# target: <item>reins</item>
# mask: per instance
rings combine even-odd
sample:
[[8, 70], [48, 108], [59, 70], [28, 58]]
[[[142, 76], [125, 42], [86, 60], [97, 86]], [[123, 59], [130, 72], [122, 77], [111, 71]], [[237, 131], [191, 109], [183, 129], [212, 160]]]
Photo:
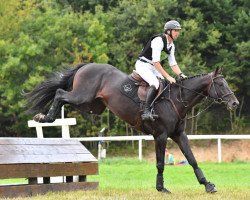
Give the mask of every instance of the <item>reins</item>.
[[206, 99], [210, 98], [209, 99], [213, 100], [214, 103], [218, 103], [220, 104], [224, 102], [228, 103], [226, 102], [228, 101], [223, 101], [223, 98], [229, 95], [231, 95], [234, 93], [232, 92], [231, 92], [222, 96], [223, 97], [219, 97], [215, 87], [214, 84], [214, 80], [218, 78], [223, 77], [222, 75], [218, 75], [220, 76], [212, 77], [211, 78], [211, 82], [208, 87], [209, 88], [208, 90], [208, 94], [211, 89], [213, 86], [216, 95], [217, 97], [215, 98], [211, 96], [207, 95], [205, 95], [202, 93], [196, 91], [192, 89], [188, 88], [183, 85], [176, 83], [174, 84], [180, 87], [178, 88], [182, 88], [190, 91], [206, 98]]
[[[214, 80], [224, 76], [220, 75], [215, 77], [212, 77], [210, 74], [211, 79], [211, 83], [208, 85], [208, 89], [207, 91], [208, 95], [206, 95], [200, 92], [198, 92], [195, 90], [188, 88], [182, 84], [176, 83], [174, 84], [177, 85], [179, 87], [180, 99], [177, 98], [177, 99], [185, 108], [188, 107], [188, 101], [186, 101], [182, 99], [182, 95], [181, 88], [185, 89], [205, 98], [205, 99], [209, 99], [212, 100], [212, 103], [211, 103], [204, 109], [198, 112], [195, 116], [189, 117], [187, 119], [186, 115], [183, 119], [181, 116], [175, 104], [171, 98], [170, 93], [171, 89], [171, 85], [169, 84], [163, 89], [162, 94], [169, 86], [169, 96], [168, 98], [164, 97], [161, 97], [169, 101], [172, 105], [176, 113], [180, 120], [189, 119], [190, 119], [194, 118], [198, 116], [209, 108], [215, 103], [220, 103], [218, 104], [224, 103], [228, 103], [228, 101], [223, 101], [224, 97], [235, 94], [232, 92], [222, 95], [224, 96], [219, 97], [218, 93], [215, 86], [214, 85]], [[209, 95], [210, 91], [212, 87], [213, 87], [216, 97], [213, 97]]]

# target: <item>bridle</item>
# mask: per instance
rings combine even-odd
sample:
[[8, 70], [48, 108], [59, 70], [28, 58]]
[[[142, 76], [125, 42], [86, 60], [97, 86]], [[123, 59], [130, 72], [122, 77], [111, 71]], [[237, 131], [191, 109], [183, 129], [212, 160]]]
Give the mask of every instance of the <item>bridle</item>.
[[212, 97], [208, 95], [208, 96], [211, 100], [212, 98], [214, 102], [217, 103], [222, 104], [220, 103], [225, 103], [227, 104], [229, 100], [225, 101], [224, 98], [231, 95], [235, 95], [234, 94], [232, 91], [228, 93], [223, 95], [220, 98], [219, 96], [215, 86], [214, 80], [218, 78], [222, 78], [225, 76], [222, 75], [218, 75], [220, 76], [212, 77], [211, 76], [211, 80], [212, 80], [209, 86], [208, 93], [209, 94], [212, 87], [214, 90], [214, 92], [216, 96], [216, 98]]
[[[225, 100], [224, 101], [225, 97], [235, 94], [232, 92], [230, 92], [221, 96], [221, 98], [218, 94], [218, 92], [215, 86], [215, 84], [214, 80], [218, 78], [223, 78], [223, 75], [219, 75], [215, 77], [212, 77], [212, 75], [210, 75], [211, 79], [211, 81], [208, 86], [208, 89], [202, 93], [186, 87], [186, 86], [183, 85], [178, 83], [175, 83], [175, 85], [179, 86], [180, 99], [177, 98], [178, 101], [181, 102], [184, 107], [188, 107], [189, 106], [187, 101], [183, 100], [182, 95], [182, 91], [181, 89], [189, 90], [190, 91], [197, 94], [198, 95], [204, 97], [207, 101], [207, 99], [212, 100], [212, 103], [204, 109], [196, 114], [195, 116], [187, 118], [187, 119], [191, 119], [196, 117], [200, 115], [201, 113], [205, 111], [209, 108], [215, 103], [222, 104], [222, 103], [226, 103], [227, 104], [229, 100]], [[183, 118], [181, 117], [179, 112], [174, 102], [171, 98], [170, 94], [171, 88], [171, 84], [168, 84], [164, 89], [163, 91], [169, 88], [169, 96], [168, 98], [164, 97], [166, 99], [171, 103], [175, 111], [179, 118], [179, 119], [183, 120], [187, 117], [186, 116]], [[213, 89], [216, 97], [211, 96], [211, 89]], [[207, 94], [207, 95], [203, 93], [206, 92]]]

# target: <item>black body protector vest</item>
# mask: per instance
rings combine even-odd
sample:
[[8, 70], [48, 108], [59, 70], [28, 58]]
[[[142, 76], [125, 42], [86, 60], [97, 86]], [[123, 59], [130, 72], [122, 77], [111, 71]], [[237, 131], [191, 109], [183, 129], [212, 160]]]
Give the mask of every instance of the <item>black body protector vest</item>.
[[152, 60], [152, 53], [151, 42], [154, 38], [159, 37], [161, 37], [163, 41], [164, 45], [163, 50], [166, 54], [170, 54], [171, 48], [172, 48], [171, 46], [168, 50], [167, 47], [167, 39], [165, 34], [163, 33], [159, 34], [153, 36], [149, 39], [139, 55], [139, 57], [145, 56], [144, 57], [150, 60]]

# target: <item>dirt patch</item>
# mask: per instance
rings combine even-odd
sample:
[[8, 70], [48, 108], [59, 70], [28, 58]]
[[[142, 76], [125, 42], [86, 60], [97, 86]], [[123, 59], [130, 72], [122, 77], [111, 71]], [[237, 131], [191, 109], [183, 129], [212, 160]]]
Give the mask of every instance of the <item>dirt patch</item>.
[[[222, 140], [222, 162], [243, 161], [250, 161], [250, 140]], [[190, 141], [191, 148], [195, 157], [198, 162], [206, 162], [204, 161], [217, 162], [218, 160], [218, 150], [217, 141], [208, 141], [206, 142], [202, 141], [202, 143], [198, 143], [198, 141]], [[186, 160], [182, 153], [176, 144], [175, 144], [171, 141], [169, 141], [167, 146], [169, 150], [169, 151], [174, 157], [174, 158], [177, 163], [180, 161]], [[155, 161], [155, 153], [156, 152], [152, 151], [150, 153], [148, 150], [144, 158], [151, 161]]]

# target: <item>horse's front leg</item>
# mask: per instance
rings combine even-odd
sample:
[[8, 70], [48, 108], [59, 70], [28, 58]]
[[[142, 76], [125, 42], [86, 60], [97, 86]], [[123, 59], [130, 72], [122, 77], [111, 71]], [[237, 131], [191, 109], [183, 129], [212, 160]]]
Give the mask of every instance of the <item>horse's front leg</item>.
[[165, 188], [164, 187], [164, 180], [163, 176], [164, 168], [165, 150], [167, 141], [167, 135], [163, 133], [164, 134], [162, 134], [155, 138], [155, 143], [156, 159], [157, 169], [158, 171], [156, 179], [156, 189], [161, 192], [171, 193], [170, 192], [170, 191]]
[[178, 145], [191, 166], [192, 166], [195, 174], [200, 184], [202, 184], [205, 186], [206, 192], [208, 192], [212, 193], [217, 192], [217, 189], [216, 189], [214, 184], [210, 182], [207, 181], [202, 171], [198, 166], [197, 162], [193, 154], [189, 144], [188, 139], [186, 134], [182, 132], [181, 134], [177, 136], [171, 137]]

